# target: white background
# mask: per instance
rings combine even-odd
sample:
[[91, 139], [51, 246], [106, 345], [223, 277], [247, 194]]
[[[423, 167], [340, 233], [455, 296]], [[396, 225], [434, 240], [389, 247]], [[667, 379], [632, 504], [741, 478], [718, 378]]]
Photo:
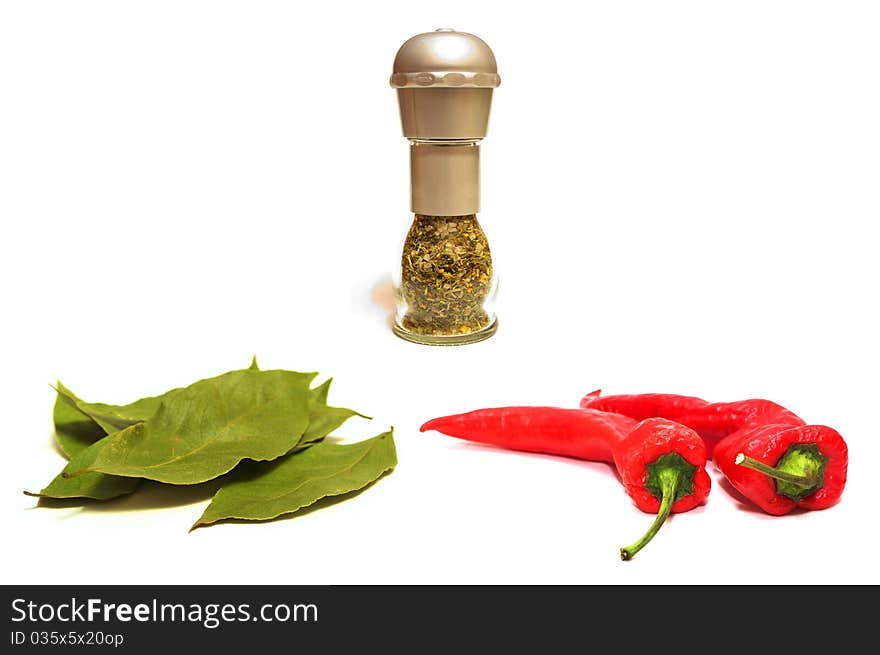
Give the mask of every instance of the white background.
[[[0, 10], [0, 186], [4, 444], [2, 581], [8, 583], [878, 583], [878, 337], [877, 221], [880, 216], [880, 10], [873, 2], [732, 2], [476, 3], [202, 2], [152, 0], [148, 2], [5, 2]], [[291, 519], [259, 524], [227, 524], [186, 533], [213, 491], [152, 486], [123, 500], [43, 509], [20, 492], [42, 487], [64, 464], [51, 442], [52, 381], [60, 379], [88, 401], [125, 402], [247, 364], [254, 353], [265, 367], [316, 370], [335, 379], [330, 401], [374, 415], [373, 422], [352, 420], [339, 434], [360, 439], [395, 425], [400, 467], [355, 499]], [[431, 416], [508, 403], [575, 406], [581, 395], [599, 386], [609, 393], [666, 391], [724, 400], [766, 396], [841, 432], [850, 444], [850, 479], [841, 504], [825, 511], [770, 518], [735, 500], [714, 475], [707, 505], [674, 518], [633, 562], [621, 563], [616, 550], [642, 533], [651, 520], [634, 507], [608, 466], [474, 446], [416, 428]], [[408, 152], [388, 79], [396, 49], [408, 36], [441, 27], [472, 31], [492, 45], [502, 78], [482, 153], [483, 222], [501, 275], [499, 334], [483, 344], [454, 348], [424, 348], [394, 338], [373, 295], [389, 277], [408, 224]]]

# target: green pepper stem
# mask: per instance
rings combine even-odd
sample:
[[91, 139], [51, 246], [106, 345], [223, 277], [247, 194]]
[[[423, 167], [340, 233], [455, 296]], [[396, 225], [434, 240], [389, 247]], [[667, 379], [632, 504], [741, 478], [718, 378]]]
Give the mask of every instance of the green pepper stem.
[[622, 560], [626, 561], [631, 559], [653, 539], [668, 517], [675, 501], [676, 493], [681, 477], [680, 471], [674, 468], [667, 468], [659, 472], [661, 484], [661, 502], [659, 510], [653, 523], [642, 537], [631, 545], [620, 549], [620, 555]]
[[757, 471], [769, 476], [774, 479], [809, 488], [818, 484], [820, 480], [816, 476], [800, 475], [783, 471], [740, 453], [738, 453], [734, 461], [735, 464]]

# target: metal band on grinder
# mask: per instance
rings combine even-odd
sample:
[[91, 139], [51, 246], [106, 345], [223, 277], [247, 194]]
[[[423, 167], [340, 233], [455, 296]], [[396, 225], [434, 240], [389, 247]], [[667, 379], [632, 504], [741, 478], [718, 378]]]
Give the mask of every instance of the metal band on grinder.
[[479, 211], [480, 190], [479, 169], [479, 145], [475, 143], [459, 144], [433, 144], [421, 142], [413, 142], [410, 149], [411, 155], [411, 210], [417, 214], [435, 216], [459, 216], [475, 214]]

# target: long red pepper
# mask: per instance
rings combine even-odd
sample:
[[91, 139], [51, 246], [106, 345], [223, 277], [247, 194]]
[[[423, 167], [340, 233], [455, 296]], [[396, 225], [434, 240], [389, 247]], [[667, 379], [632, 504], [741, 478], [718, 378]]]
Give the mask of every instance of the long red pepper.
[[476, 410], [466, 413], [436, 418], [423, 424], [419, 431], [435, 430], [447, 435], [471, 441], [504, 447], [509, 449], [573, 457], [593, 461], [614, 462], [614, 446], [624, 438], [635, 426], [637, 421], [620, 414], [566, 408], [514, 406]]
[[726, 403], [710, 403], [698, 398], [668, 394], [653, 394], [602, 396], [596, 390], [581, 400], [581, 407], [622, 413], [634, 419], [641, 419], [647, 414], [669, 418], [695, 429], [706, 442], [718, 467], [737, 490], [768, 513], [781, 516], [798, 506], [808, 509], [823, 509], [837, 503], [846, 484], [848, 454], [846, 443], [836, 431], [826, 426], [806, 425], [802, 419], [782, 406], [767, 400], [756, 399]]
[[670, 513], [688, 511], [704, 502], [712, 484], [705, 468], [707, 456], [705, 444], [693, 430], [675, 422], [659, 418], [638, 422], [622, 415], [590, 410], [578, 410], [549, 407], [502, 407], [485, 409], [432, 419], [421, 426], [421, 431], [434, 430], [459, 438], [519, 450], [568, 456], [594, 461], [614, 462], [626, 491], [642, 511], [657, 514], [656, 519], [644, 536], [630, 546], [620, 549], [622, 560], [630, 559], [653, 538]]
[[750, 427], [772, 423], [783, 425], [805, 425], [804, 421], [786, 408], [770, 400], [758, 399], [719, 403], [710, 403], [700, 398], [671, 394], [641, 394], [601, 396], [598, 390], [585, 395], [579, 404], [582, 408], [619, 413], [637, 420], [654, 417], [662, 417], [684, 424], [698, 432], [705, 442], [711, 456], [718, 442], [732, 433]]

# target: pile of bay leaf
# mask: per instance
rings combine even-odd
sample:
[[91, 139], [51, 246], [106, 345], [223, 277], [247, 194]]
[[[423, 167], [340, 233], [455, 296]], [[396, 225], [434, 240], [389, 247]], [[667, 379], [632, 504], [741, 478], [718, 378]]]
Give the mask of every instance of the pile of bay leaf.
[[338, 444], [323, 439], [354, 415], [368, 418], [352, 410], [326, 404], [331, 380], [311, 389], [316, 374], [282, 370], [259, 370], [255, 359], [251, 366], [124, 405], [84, 402], [58, 382], [54, 418], [57, 442], [69, 460], [62, 472], [35, 496], [46, 498], [81, 498], [106, 500], [134, 492], [145, 479], [173, 485], [193, 485], [220, 478], [222, 484], [193, 528], [208, 525], [224, 519], [265, 520], [300, 510], [323, 498], [363, 489], [397, 465], [392, 431], [352, 444]]

